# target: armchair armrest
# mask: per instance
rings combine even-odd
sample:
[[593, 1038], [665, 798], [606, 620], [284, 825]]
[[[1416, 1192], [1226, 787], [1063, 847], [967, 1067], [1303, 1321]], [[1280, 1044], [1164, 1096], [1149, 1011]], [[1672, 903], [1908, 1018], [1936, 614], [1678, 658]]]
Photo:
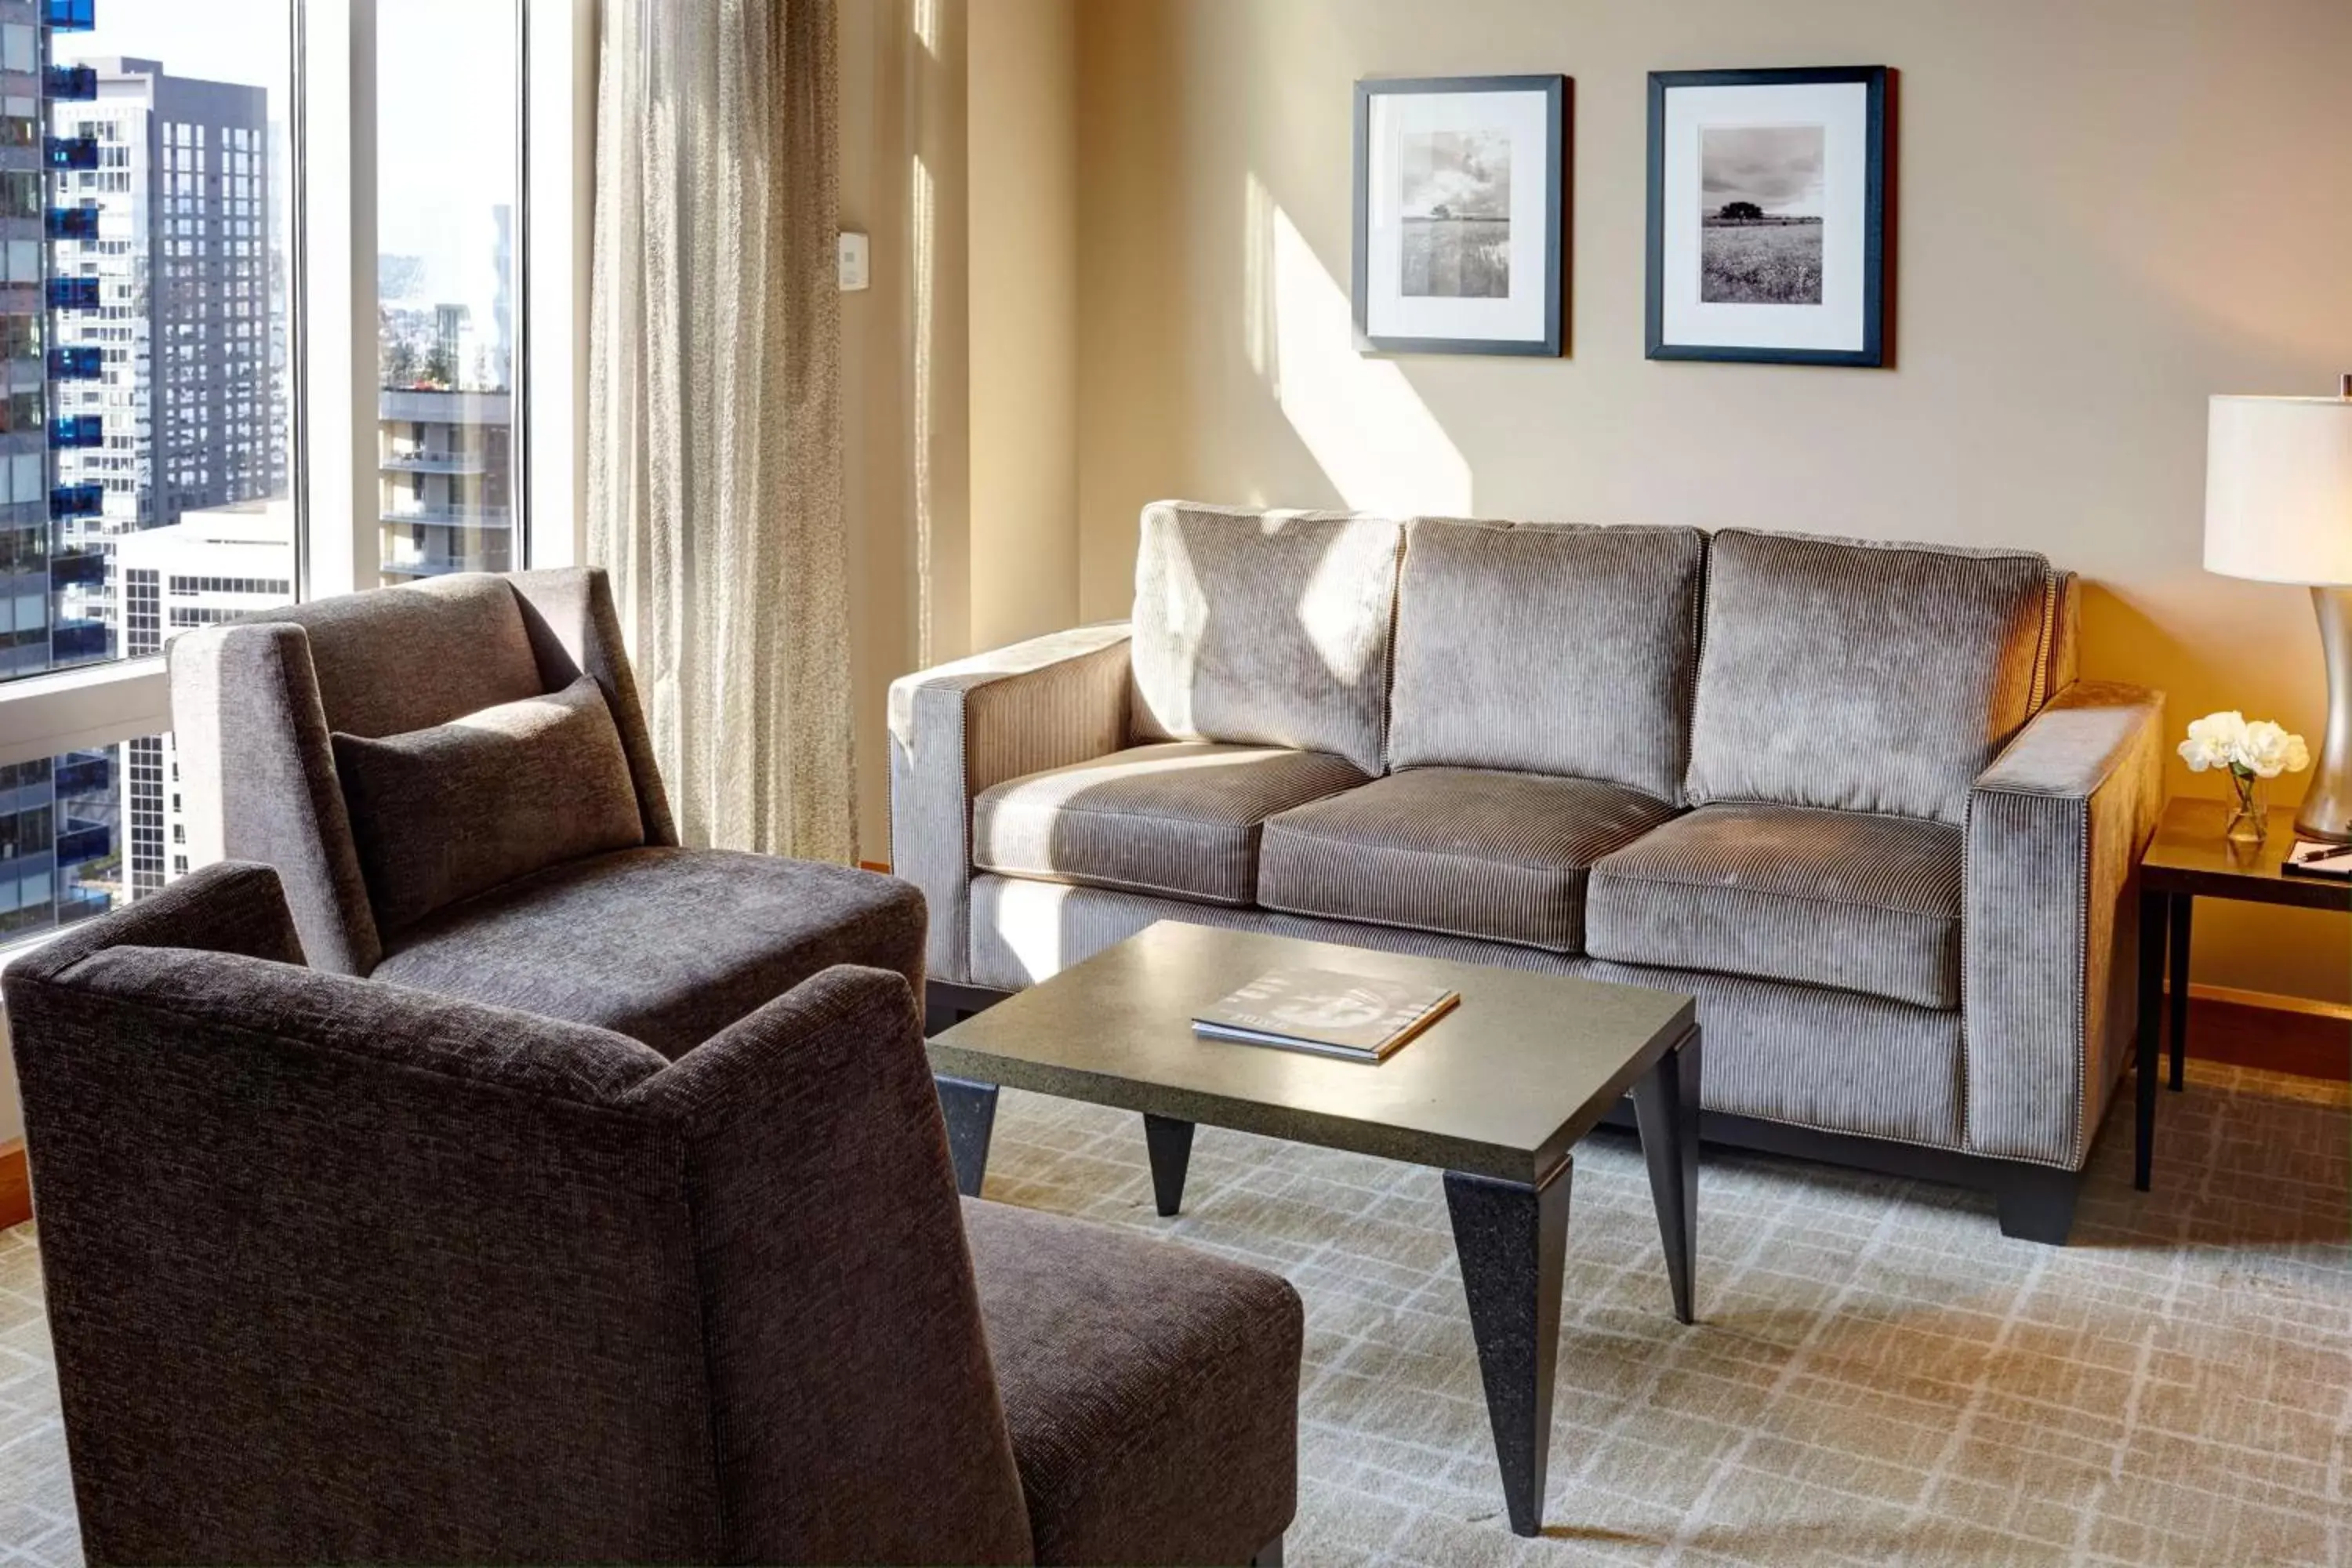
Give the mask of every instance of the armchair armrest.
[[670, 1124], [678, 1133], [703, 1308], [713, 1436], [728, 1558], [745, 1562], [1027, 1562], [1029, 1522], [990, 1358], [945, 1133], [912, 990], [897, 973], [839, 965], [816, 975], [688, 1053], [620, 1098], [619, 1108]]
[[1968, 1148], [1973, 1152], [2080, 1169], [2129, 1046], [2136, 1021], [2135, 965], [2127, 960], [2137, 936], [2135, 872], [2161, 812], [2163, 694], [2133, 686], [2077, 682], [2058, 694], [2024, 728], [1971, 787], [1966, 826], [1963, 987]]
[[646, 843], [675, 847], [679, 841], [656, 762], [654, 746], [631, 667], [606, 572], [599, 566], [510, 573], [506, 578], [520, 603], [525, 626], [545, 689], [557, 692], [583, 672], [594, 678], [602, 689], [621, 739], [639, 802]]
[[304, 952], [276, 870], [266, 865], [224, 860], [199, 868], [105, 918], [73, 927], [16, 960], [7, 969], [12, 978], [41, 982], [51, 980], [93, 954], [111, 947], [167, 948], [226, 953], [298, 966], [306, 965]]
[[971, 804], [976, 795], [1008, 779], [1104, 755], [1127, 743], [1130, 682], [1128, 625], [1108, 623], [1056, 633], [900, 678], [889, 689], [892, 870], [922, 889], [929, 908], [928, 969], [933, 978], [958, 983], [969, 979], [969, 904], [971, 872]]

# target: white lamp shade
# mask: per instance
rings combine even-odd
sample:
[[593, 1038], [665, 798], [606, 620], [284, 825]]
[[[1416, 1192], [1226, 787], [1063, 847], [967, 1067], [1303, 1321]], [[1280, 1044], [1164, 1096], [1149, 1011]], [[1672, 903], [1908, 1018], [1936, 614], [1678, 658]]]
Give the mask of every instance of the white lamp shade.
[[2352, 585], [2352, 398], [2220, 396], [2210, 400], [2204, 554], [2206, 570], [2233, 577], [2314, 585]]

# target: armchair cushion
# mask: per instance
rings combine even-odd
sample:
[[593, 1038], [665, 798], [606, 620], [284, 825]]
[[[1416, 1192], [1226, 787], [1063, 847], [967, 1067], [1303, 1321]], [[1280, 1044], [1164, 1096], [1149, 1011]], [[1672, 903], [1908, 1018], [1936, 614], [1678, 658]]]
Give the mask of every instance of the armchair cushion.
[[747, 853], [646, 847], [566, 862], [438, 911], [397, 938], [372, 978], [613, 1030], [675, 1058], [802, 981], [837, 963], [893, 968], [919, 989], [923, 980], [924, 907], [920, 892], [905, 881], [860, 870]]
[[380, 932], [396, 933], [433, 911], [553, 864], [642, 844], [645, 830], [626, 755], [597, 680], [583, 674], [557, 693], [495, 706], [433, 728], [376, 740], [336, 732], [331, 742], [354, 839]]
[[1006, 782], [982, 793], [973, 805], [973, 860], [981, 868], [1031, 879], [1159, 893], [1223, 904], [1247, 905], [1256, 897], [1261, 828], [1276, 813], [1365, 783], [1365, 775], [1345, 760], [1317, 752], [1200, 742], [1168, 742], [1138, 747]]
[[1671, 802], [1680, 790], [1687, 752], [1686, 718], [1697, 658], [1699, 603], [1706, 537], [1696, 529], [1519, 524], [1423, 518], [1411, 521], [1399, 595], [1390, 763], [1397, 770], [1431, 765], [1509, 770], [1612, 782]]
[[1672, 816], [1674, 807], [1639, 790], [1592, 780], [1456, 768], [1423, 767], [1395, 773], [1360, 788], [1285, 812], [1266, 824], [1259, 872], [1258, 901], [1272, 910], [1503, 941], [1568, 954], [1583, 949], [1587, 874], [1595, 860]]
[[1594, 865], [1588, 905], [1587, 951], [1603, 959], [1837, 987], [1937, 1009], [1958, 1007], [1962, 866], [1961, 830], [1946, 824], [1900, 817], [1764, 805], [1707, 806], [1668, 824]]
[[1304, 1318], [1298, 1294], [1281, 1278], [1159, 1241], [983, 1201], [965, 1200], [963, 1213], [986, 1332], [1040, 1563], [1244, 1563], [1289, 1525], [1297, 1502], [1297, 1410]]
[[1382, 772], [1394, 602], [1403, 532], [1395, 521], [1340, 513], [1246, 510], [1166, 500], [1146, 508], [1141, 518], [1133, 619], [1134, 738], [1203, 740], [1322, 752], [1344, 758], [1367, 775]]
[[1709, 559], [1705, 640], [1696, 687], [1685, 795], [1692, 805], [1748, 800], [1910, 816], [1959, 825], [1973, 780], [2043, 700], [2059, 595], [2059, 578], [2038, 553], [1837, 540], [1727, 529], [1716, 535]]

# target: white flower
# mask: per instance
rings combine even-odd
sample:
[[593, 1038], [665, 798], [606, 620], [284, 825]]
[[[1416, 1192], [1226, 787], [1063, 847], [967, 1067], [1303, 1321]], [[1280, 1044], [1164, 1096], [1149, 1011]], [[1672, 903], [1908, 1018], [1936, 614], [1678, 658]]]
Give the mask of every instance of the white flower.
[[2290, 733], [2274, 722], [2264, 721], [2246, 725], [2232, 763], [2262, 778], [2275, 778], [2283, 773], [2298, 773], [2309, 765], [2309, 754], [2303, 737]]
[[2309, 752], [2303, 738], [2267, 720], [2249, 723], [2237, 710], [2212, 713], [2188, 725], [2188, 739], [2179, 745], [2179, 752], [2192, 773], [2221, 768], [2244, 776], [2273, 778], [2284, 773], [2301, 772], [2309, 765]]
[[2178, 749], [2191, 773], [2230, 768], [2247, 729], [2242, 714], [2235, 710], [2212, 713], [2188, 724], [2188, 738]]

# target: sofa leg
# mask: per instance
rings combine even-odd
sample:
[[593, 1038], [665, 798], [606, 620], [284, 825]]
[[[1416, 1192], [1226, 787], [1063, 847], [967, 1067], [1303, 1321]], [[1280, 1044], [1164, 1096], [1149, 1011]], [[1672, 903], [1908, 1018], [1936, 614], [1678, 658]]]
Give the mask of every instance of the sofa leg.
[[1995, 1190], [2000, 1227], [2004, 1237], [2064, 1246], [2073, 1222], [2083, 1177], [2081, 1173], [2053, 1168], [2032, 1168], [2004, 1173]]
[[1259, 1550], [1251, 1560], [1250, 1568], [1282, 1568], [1284, 1536], [1278, 1535]]
[[999, 1088], [935, 1074], [934, 1080], [947, 1130], [950, 1152], [958, 1191], [966, 1197], [980, 1197], [999, 1097]]

